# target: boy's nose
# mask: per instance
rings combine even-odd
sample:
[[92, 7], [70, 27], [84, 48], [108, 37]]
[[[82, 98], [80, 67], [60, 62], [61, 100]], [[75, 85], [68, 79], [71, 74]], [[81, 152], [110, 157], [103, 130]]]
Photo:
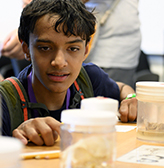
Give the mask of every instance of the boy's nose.
[[51, 65], [54, 66], [59, 67], [57, 68], [62, 68], [66, 66], [67, 64], [67, 63], [64, 52], [60, 50], [58, 50], [55, 55], [52, 61], [51, 60]]

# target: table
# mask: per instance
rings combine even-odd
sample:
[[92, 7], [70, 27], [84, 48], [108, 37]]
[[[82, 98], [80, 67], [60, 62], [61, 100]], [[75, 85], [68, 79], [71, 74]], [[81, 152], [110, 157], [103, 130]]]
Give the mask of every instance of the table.
[[[136, 137], [136, 129], [133, 129], [133, 130], [126, 132], [117, 132], [117, 144], [116, 146], [117, 150], [117, 154], [116, 158], [117, 158], [129, 152], [142, 145], [149, 145], [164, 146], [164, 144], [154, 144], [141, 141], [137, 140]], [[34, 159], [30, 159], [32, 160], [23, 160], [21, 161], [22, 165], [23, 168], [53, 168], [51, 167], [59, 168], [60, 166], [60, 160], [58, 159], [48, 159], [50, 160], [42, 159], [38, 159], [40, 160]], [[40, 151], [55, 150], [59, 150], [60, 148], [60, 143], [58, 140], [55, 145], [50, 147], [44, 146], [33, 146], [35, 145], [29, 146], [31, 145], [26, 146], [23, 150], [23, 152], [33, 152]], [[159, 166], [154, 166], [142, 164], [129, 163], [123, 162], [115, 161], [114, 166], [114, 168], [156, 168]], [[123, 125], [136, 126], [136, 124], [134, 123], [118, 123], [118, 125]]]

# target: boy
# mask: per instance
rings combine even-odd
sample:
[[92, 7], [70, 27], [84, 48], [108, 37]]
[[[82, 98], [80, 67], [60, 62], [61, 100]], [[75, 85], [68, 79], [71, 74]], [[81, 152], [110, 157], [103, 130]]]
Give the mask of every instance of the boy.
[[[42, 103], [47, 107], [48, 111], [42, 109], [40, 112], [33, 110], [31, 114], [31, 119], [23, 122], [16, 128], [12, 131], [12, 136], [20, 139], [24, 144], [28, 144], [28, 139], [38, 145], [46, 144], [47, 145], [53, 145], [58, 133], [60, 135], [60, 117], [62, 109], [75, 108], [80, 108], [80, 102], [75, 102], [77, 93], [74, 82], [78, 78], [81, 71], [82, 64], [88, 51], [88, 44], [91, 36], [95, 30], [95, 18], [93, 14], [87, 11], [83, 3], [79, 0], [34, 0], [24, 8], [21, 17], [18, 33], [26, 59], [31, 61], [31, 65], [25, 68], [18, 76], [26, 91], [31, 102], [36, 103]], [[84, 70], [89, 78], [93, 89], [93, 96], [101, 96], [110, 97], [122, 101], [120, 105], [120, 112], [121, 116], [120, 119], [124, 122], [136, 120], [136, 106], [137, 102], [135, 98], [127, 100], [124, 100], [129, 93], [134, 93], [134, 90], [130, 87], [121, 83], [115, 83], [112, 79], [108, 78], [108, 75], [95, 65], [91, 64], [83, 64]], [[3, 135], [10, 135], [11, 129], [11, 120], [8, 110], [3, 111]], [[84, 98], [87, 92], [85, 94], [85, 89], [82, 89]]]

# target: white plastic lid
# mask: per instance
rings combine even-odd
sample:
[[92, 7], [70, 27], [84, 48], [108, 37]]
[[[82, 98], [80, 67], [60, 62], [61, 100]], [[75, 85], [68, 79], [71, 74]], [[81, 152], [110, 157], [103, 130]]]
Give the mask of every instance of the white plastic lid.
[[97, 97], [93, 97], [91, 98], [86, 98], [82, 100], [81, 101], [81, 109], [99, 110], [110, 111], [117, 112], [118, 110], [118, 100], [112, 99], [113, 98]]
[[137, 82], [136, 84], [136, 88], [137, 98], [146, 99], [152, 101], [164, 101], [164, 82], [155, 82], [144, 81], [140, 82]]
[[22, 149], [23, 145], [20, 140], [17, 139], [12, 137], [8, 137], [0, 136], [0, 154], [1, 154], [19, 151]]
[[136, 86], [141, 86], [146, 88], [149, 87], [147, 88], [154, 87], [152, 88], [157, 87], [164, 88], [164, 82], [159, 82], [155, 81], [151, 82], [153, 81], [138, 81], [140, 82], [136, 82]]
[[80, 125], [93, 126], [98, 126], [111, 125], [115, 125], [117, 121], [116, 118], [116, 114], [112, 112], [108, 111], [100, 111], [92, 110], [75, 109], [70, 109], [62, 111], [61, 117], [61, 121], [66, 124]]
[[16, 168], [14, 167], [20, 166], [20, 157], [21, 151], [23, 147], [23, 145], [20, 140], [17, 139], [12, 137], [6, 137], [0, 136], [0, 167], [2, 166], [3, 168], [7, 168], [11, 167]]

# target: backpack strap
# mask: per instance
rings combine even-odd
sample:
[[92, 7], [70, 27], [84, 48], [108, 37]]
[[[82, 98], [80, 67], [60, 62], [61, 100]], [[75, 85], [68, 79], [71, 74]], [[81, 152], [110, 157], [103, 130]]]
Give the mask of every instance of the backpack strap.
[[74, 81], [75, 88], [76, 88], [80, 95], [81, 99], [84, 99], [84, 95], [79, 87], [78, 83], [76, 82], [78, 81]]
[[91, 97], [95, 96], [94, 95], [92, 84], [88, 75], [84, 67], [82, 65], [81, 70], [77, 79], [76, 80], [79, 86], [79, 87], [84, 94], [84, 98]]
[[[17, 91], [17, 92], [19, 96], [20, 101], [21, 99], [21, 107], [23, 111], [24, 121], [29, 120], [27, 119], [31, 118], [31, 109], [36, 109], [40, 112], [40, 116], [47, 116], [49, 113], [48, 109], [45, 104], [39, 103], [33, 103], [29, 102], [29, 100], [27, 96], [26, 92], [23, 86], [19, 80], [15, 77], [12, 77], [4, 79], [7, 80], [11, 82]], [[44, 109], [45, 113], [44, 115], [41, 114], [40, 109]]]
[[86, 71], [82, 65], [81, 70], [77, 79], [76, 80], [75, 82], [74, 80], [74, 84], [76, 91], [75, 95], [72, 101], [72, 105], [71, 103], [70, 108], [76, 108], [78, 104], [79, 104], [82, 99], [90, 97], [93, 97], [94, 95], [92, 84], [88, 75]]
[[[33, 109], [37, 109], [41, 117], [42, 116], [46, 116], [50, 113], [49, 112], [47, 108], [44, 104], [40, 103], [33, 103], [29, 102], [29, 100], [27, 96], [27, 94], [23, 86], [19, 80], [15, 77], [10, 77], [1, 82], [0, 83], [0, 92], [7, 106], [9, 112], [11, 125], [11, 133], [10, 133], [12, 136], [12, 131], [19, 126], [22, 122], [28, 120], [30, 117], [31, 119], [31, 113]], [[44, 114], [39, 110], [43, 109]]]
[[[16, 128], [24, 121], [24, 117], [22, 107], [22, 103], [20, 99], [20, 97], [16, 88], [9, 79], [6, 79], [1, 82], [0, 83], [0, 94], [1, 94], [3, 99], [1, 100], [5, 101], [9, 114], [10, 117], [11, 129], [10, 135], [12, 135], [12, 131]], [[24, 98], [23, 102], [27, 99], [28, 101], [28, 98], [25, 91], [23, 91]], [[17, 81], [18, 80], [14, 77], [10, 77], [13, 79]], [[24, 89], [23, 86], [22, 87], [21, 90]], [[3, 112], [5, 112], [4, 110]], [[27, 113], [26, 114], [27, 116]], [[26, 117], [25, 118], [26, 120]]]
[[10, 81], [15, 87], [19, 95], [22, 105], [24, 117], [24, 121], [28, 120], [28, 113], [27, 106], [26, 101], [27, 103], [26, 91], [25, 93], [24, 89], [20, 83], [20, 82], [17, 78], [13, 77], [9, 77], [11, 78], [4, 79]]

